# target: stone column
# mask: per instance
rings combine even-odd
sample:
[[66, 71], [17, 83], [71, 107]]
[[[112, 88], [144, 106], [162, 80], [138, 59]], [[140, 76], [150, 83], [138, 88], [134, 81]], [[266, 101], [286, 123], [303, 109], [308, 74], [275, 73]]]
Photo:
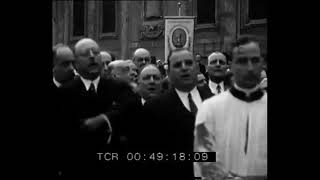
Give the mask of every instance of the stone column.
[[70, 30], [69, 32], [70, 26], [70, 20], [71, 4], [72, 6], [71, 1], [64, 1], [64, 13], [63, 20], [64, 18], [63, 32], [64, 36], [63, 37], [63, 42], [64, 44], [68, 44], [68, 43], [70, 39]]
[[95, 39], [95, 30], [96, 18], [97, 20], [96, 15], [96, 7], [95, 5], [96, 1], [87, 1], [87, 8], [88, 6], [87, 13], [88, 11], [87, 16], [87, 36], [90, 38]]
[[63, 43], [64, 37], [64, 1], [56, 1], [56, 11], [57, 9], [56, 14], [57, 12], [56, 17], [56, 43]]
[[231, 42], [235, 40], [236, 36], [237, 28], [237, 0], [218, 0], [218, 7], [217, 9], [219, 10], [218, 15], [218, 22], [221, 45], [221, 51], [226, 51], [230, 50], [230, 46]]
[[129, 20], [128, 13], [128, 1], [120, 1], [121, 7], [121, 26], [122, 24], [121, 31], [121, 59], [127, 59], [128, 57], [128, 18]]

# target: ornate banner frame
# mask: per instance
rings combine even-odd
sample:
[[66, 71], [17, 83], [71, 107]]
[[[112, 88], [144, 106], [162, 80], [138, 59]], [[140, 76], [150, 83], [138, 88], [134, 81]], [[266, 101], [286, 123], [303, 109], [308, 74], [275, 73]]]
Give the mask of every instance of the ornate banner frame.
[[194, 25], [195, 16], [166, 16], [164, 17], [165, 21], [165, 62], [167, 62], [167, 60], [170, 50], [172, 50], [182, 48], [186, 48], [193, 52], [194, 36], [194, 29], [195, 23]]

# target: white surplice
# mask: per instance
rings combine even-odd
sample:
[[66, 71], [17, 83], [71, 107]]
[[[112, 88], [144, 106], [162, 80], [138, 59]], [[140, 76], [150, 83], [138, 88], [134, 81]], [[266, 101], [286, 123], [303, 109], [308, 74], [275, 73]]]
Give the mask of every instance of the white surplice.
[[[218, 169], [227, 174], [231, 173], [241, 176], [267, 176], [267, 94], [265, 93], [261, 99], [251, 102], [243, 101], [233, 96], [228, 90], [205, 101], [201, 106], [198, 111], [196, 119], [195, 142], [195, 151], [199, 152], [207, 151], [211, 152], [213, 151], [217, 153], [217, 163], [195, 163], [195, 175], [205, 177], [210, 175], [210, 169]], [[248, 122], [248, 139], [246, 135], [247, 127], [247, 120]], [[247, 140], [247, 153], [245, 153], [245, 146]]]

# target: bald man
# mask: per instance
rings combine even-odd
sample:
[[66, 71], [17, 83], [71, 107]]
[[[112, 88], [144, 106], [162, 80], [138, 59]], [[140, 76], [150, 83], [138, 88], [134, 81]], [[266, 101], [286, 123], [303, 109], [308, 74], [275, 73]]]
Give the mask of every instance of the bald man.
[[162, 82], [161, 74], [159, 70], [155, 65], [149, 64], [150, 65], [146, 65], [141, 71], [138, 81], [138, 91], [141, 97], [141, 101], [143, 105], [147, 100], [148, 100], [159, 95], [160, 95], [161, 89], [161, 80]]
[[136, 65], [138, 68], [140, 72], [142, 68], [142, 67], [146, 65], [146, 64], [150, 64], [151, 62], [151, 56], [149, 51], [143, 48], [138, 48], [138, 50], [137, 48], [133, 54], [133, 61]]
[[[93, 40], [88, 38], [84, 38], [75, 43], [75, 66], [80, 77], [73, 80], [63, 86], [61, 90], [65, 100], [61, 102], [64, 110], [64, 118], [65, 126], [70, 132], [65, 136], [69, 143], [66, 148], [70, 154], [69, 161], [71, 161], [66, 173], [68, 177], [82, 177], [93, 179], [100, 177], [108, 178], [113, 177], [114, 167], [106, 162], [103, 162], [97, 153], [102, 152], [106, 152], [112, 150], [117, 151], [118, 139], [116, 133], [122, 125], [117, 124], [122, 112], [124, 105], [134, 94], [128, 85], [114, 80], [101, 78], [101, 71], [103, 68], [103, 64], [100, 52], [100, 46]], [[71, 130], [77, 130], [75, 133]]]
[[112, 60], [112, 58], [110, 54], [106, 51], [101, 51], [100, 54], [101, 54], [101, 58], [103, 65], [103, 70], [101, 72], [101, 76], [104, 78], [109, 78], [110, 74], [110, 72], [108, 70], [108, 65]]
[[60, 87], [65, 83], [73, 79], [74, 77], [74, 66], [73, 68], [74, 56], [72, 51], [68, 46], [61, 44], [57, 44], [53, 49], [53, 81], [56, 87]]
[[213, 95], [215, 95], [220, 94], [220, 93], [229, 89], [230, 85], [228, 84], [226, 79], [227, 79], [226, 75], [228, 66], [226, 57], [223, 53], [219, 52], [214, 52], [208, 56], [208, 64], [207, 68], [209, 79], [208, 85], [207, 86], [210, 90]]
[[129, 70], [130, 72], [129, 64], [127, 63], [123, 60], [115, 60], [110, 63], [108, 67], [110, 70], [110, 74], [113, 79], [123, 81], [127, 83], [129, 83], [131, 80], [129, 76]]

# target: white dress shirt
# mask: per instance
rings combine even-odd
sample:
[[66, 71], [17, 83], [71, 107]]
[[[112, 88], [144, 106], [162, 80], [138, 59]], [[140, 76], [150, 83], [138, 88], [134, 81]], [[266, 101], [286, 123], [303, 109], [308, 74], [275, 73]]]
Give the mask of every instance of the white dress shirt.
[[[177, 93], [180, 99], [181, 100], [185, 107], [186, 108], [191, 112], [190, 106], [189, 103], [188, 96], [189, 92], [185, 92], [179, 91], [179, 90], [175, 88], [175, 90]], [[197, 107], [198, 109], [202, 103], [202, 101], [201, 97], [197, 88], [196, 87], [190, 91], [192, 98], [195, 103]]]
[[[218, 94], [217, 87], [218, 84], [214, 82], [209, 79], [209, 84], [208, 84], [210, 89], [213, 94]], [[222, 80], [219, 84], [221, 88], [220, 93], [224, 91], [225, 91], [224, 84]]]
[[96, 93], [97, 91], [98, 84], [100, 80], [100, 76], [98, 76], [95, 80], [91, 81], [93, 80], [84, 79], [84, 78], [80, 76], [81, 81], [83, 82], [85, 86], [87, 91], [88, 91], [92, 82], [93, 82], [95, 89]]
[[[93, 80], [84, 79], [84, 78], [80, 76], [81, 81], [83, 82], [87, 91], [89, 90], [91, 83], [93, 83], [95, 88], [96, 93], [97, 91], [98, 84], [100, 80], [100, 76], [98, 76], [95, 80], [91, 81]], [[110, 133], [112, 133], [112, 127], [108, 117], [104, 114], [100, 114], [102, 118], [106, 121], [108, 125], [108, 129]], [[111, 137], [111, 135], [108, 138], [107, 143], [110, 144], [111, 140], [112, 135]]]
[[58, 88], [61, 87], [62, 84], [58, 82], [54, 77], [53, 80], [54, 83]]
[[141, 98], [141, 102], [143, 106], [144, 105], [146, 101], [144, 98]]

